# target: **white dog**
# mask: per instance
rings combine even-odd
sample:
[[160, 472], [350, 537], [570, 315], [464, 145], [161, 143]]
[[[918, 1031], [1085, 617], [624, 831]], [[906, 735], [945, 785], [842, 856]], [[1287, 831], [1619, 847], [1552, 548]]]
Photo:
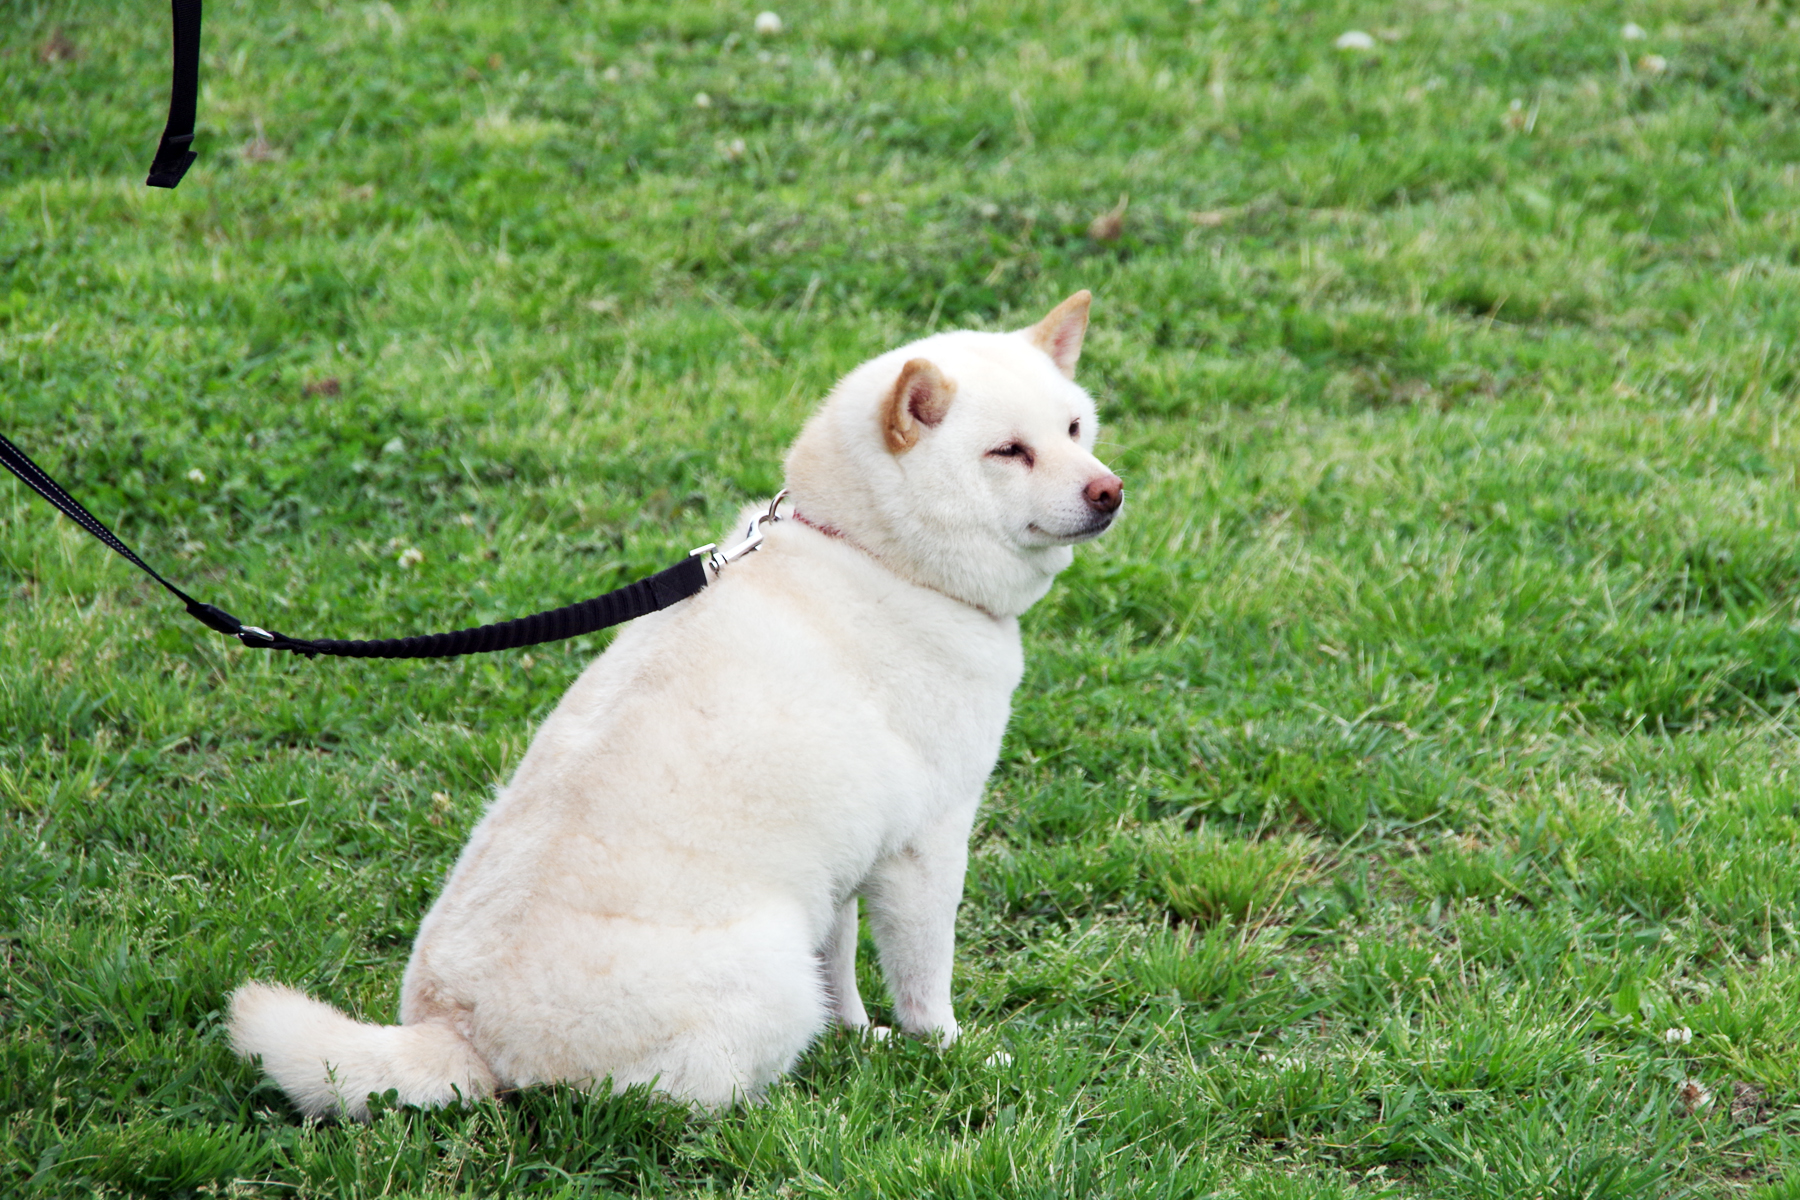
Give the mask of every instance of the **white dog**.
[[1091, 301], [1082, 290], [1022, 332], [939, 334], [879, 357], [849, 373], [806, 427], [785, 462], [792, 517], [770, 524], [761, 550], [730, 565], [701, 594], [629, 626], [569, 689], [482, 820], [421, 927], [402, 986], [401, 1026], [364, 1025], [289, 988], [250, 982], [231, 997], [230, 1033], [239, 1054], [256, 1057], [304, 1114], [366, 1116], [366, 1095], [397, 1088], [402, 1103], [431, 1106], [539, 1082], [642, 1084], [706, 1107], [752, 1098], [790, 1067], [831, 1018], [854, 1028], [869, 1023], [854, 978], [859, 896], [864, 901], [899, 1026], [947, 1044], [959, 1032], [950, 997], [954, 931], [976, 806], [996, 758], [1023, 662], [1016, 619], [1072, 560], [1072, 545], [1104, 532], [1121, 508], [1122, 482], [1094, 457], [1095, 404], [1072, 380]]

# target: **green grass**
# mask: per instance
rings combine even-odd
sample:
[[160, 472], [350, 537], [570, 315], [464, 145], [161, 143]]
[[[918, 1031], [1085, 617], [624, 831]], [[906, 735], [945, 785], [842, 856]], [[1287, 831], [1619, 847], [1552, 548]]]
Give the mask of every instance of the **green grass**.
[[[975, 843], [955, 988], [970, 1036], [947, 1052], [826, 1035], [764, 1107], [718, 1116], [546, 1088], [455, 1113], [390, 1112], [360, 1127], [306, 1126], [224, 1044], [222, 998], [245, 977], [281, 978], [366, 1016], [390, 1020], [411, 935], [471, 824], [551, 703], [604, 638], [487, 659], [405, 665], [279, 660], [228, 645], [15, 484], [0, 493], [0, 1194], [1102, 1196], [1328, 1200], [1800, 1196], [1800, 895], [1800, 412], [1800, 16], [1783, 4], [1179, 2], [806, 5], [774, 39], [751, 34], [756, 3], [209, 3], [198, 166], [175, 193], [141, 186], [167, 94], [166, 8], [19, 0], [0, 31], [0, 425], [169, 575], [248, 620], [315, 637], [447, 629], [579, 599], [669, 562], [778, 485], [780, 452], [835, 375], [930, 329], [1024, 324], [1078, 286], [1098, 296], [1083, 372], [1107, 420], [1102, 456], [1128, 480], [1127, 515], [1026, 619], [1027, 677]], [[1086, 232], [1125, 193], [1131, 201], [1117, 242]], [[1374, 52], [1333, 49], [1349, 28], [1377, 34]]]

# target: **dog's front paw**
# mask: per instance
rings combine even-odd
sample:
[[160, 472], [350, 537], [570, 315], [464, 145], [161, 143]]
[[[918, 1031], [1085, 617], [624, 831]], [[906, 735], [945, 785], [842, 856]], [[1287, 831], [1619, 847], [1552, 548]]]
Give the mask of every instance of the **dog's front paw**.
[[954, 1043], [960, 1035], [960, 1026], [953, 1018], [945, 1022], [907, 1024], [903, 1026], [904, 1032], [908, 1035], [941, 1050], [946, 1049]]

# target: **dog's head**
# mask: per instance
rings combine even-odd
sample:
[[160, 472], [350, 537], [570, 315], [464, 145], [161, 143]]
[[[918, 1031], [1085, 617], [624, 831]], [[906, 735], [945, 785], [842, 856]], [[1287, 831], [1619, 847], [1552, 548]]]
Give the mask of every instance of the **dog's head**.
[[796, 442], [787, 459], [787, 483], [797, 512], [810, 523], [838, 531], [900, 573], [997, 614], [1018, 614], [1045, 593], [1054, 575], [1072, 561], [1072, 545], [1103, 533], [1121, 511], [1122, 483], [1090, 452], [1098, 429], [1094, 402], [1072, 379], [1087, 325], [1090, 294], [1081, 290], [1029, 328], [1009, 333], [956, 332], [936, 335], [876, 358], [853, 371], [839, 384]]

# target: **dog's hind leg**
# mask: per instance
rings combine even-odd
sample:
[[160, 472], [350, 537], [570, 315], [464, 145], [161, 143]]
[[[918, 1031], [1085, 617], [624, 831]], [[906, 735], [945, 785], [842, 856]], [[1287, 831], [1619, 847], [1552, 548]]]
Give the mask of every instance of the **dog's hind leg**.
[[[615, 1090], [640, 1083], [709, 1109], [755, 1099], [791, 1067], [830, 1018], [814, 942], [816, 934], [793, 906], [778, 906], [720, 925], [680, 926], [615, 917], [566, 919], [563, 937], [527, 956], [489, 1003], [490, 1059], [502, 1076], [519, 1083], [563, 1080], [593, 1084], [609, 1078]], [[479, 1022], [485, 1005], [475, 1005]]]
[[637, 1067], [641, 1079], [654, 1074], [661, 1089], [707, 1107], [760, 1098], [764, 1089], [788, 1071], [828, 1020], [827, 1000], [803, 923], [794, 915], [777, 911], [722, 927], [686, 933], [663, 927], [664, 949], [686, 960], [663, 978], [653, 1018], [672, 1028], [673, 1036]]
[[819, 952], [828, 1001], [833, 1015], [840, 1025], [854, 1030], [868, 1027], [869, 1019], [860, 996], [855, 972], [859, 925], [857, 896], [851, 895], [839, 908], [829, 938]]

